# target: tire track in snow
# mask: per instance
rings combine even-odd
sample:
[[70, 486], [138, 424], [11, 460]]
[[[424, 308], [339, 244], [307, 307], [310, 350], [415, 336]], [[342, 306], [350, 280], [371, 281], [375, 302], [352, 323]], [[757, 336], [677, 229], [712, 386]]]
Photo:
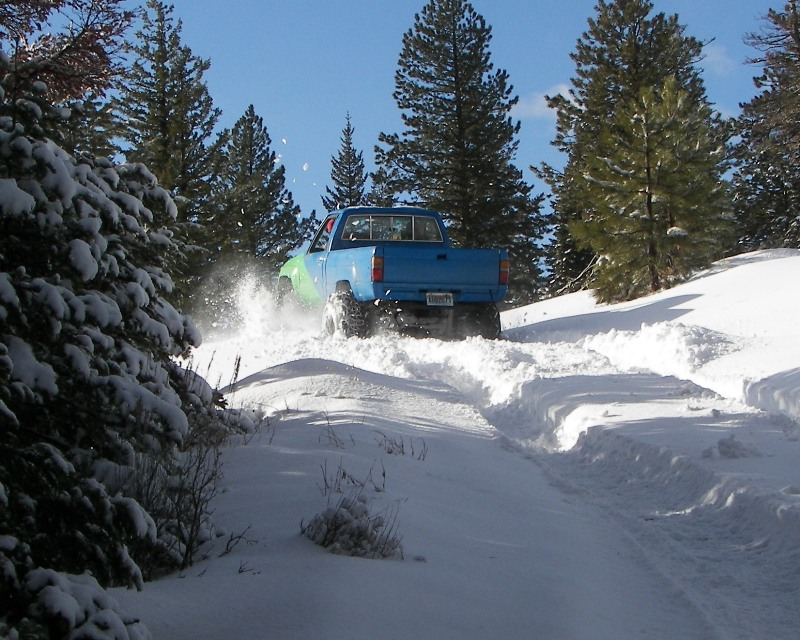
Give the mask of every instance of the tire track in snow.
[[[736, 551], [748, 544], [748, 530], [730, 533], [732, 512], [708, 510], [704, 520], [694, 518], [691, 508], [720, 482], [693, 463], [683, 467], [670, 462], [679, 456], [667, 451], [663, 460], [647, 461], [651, 446], [623, 435], [625, 420], [651, 421], [653, 431], [662, 428], [652, 414], [636, 418], [636, 411], [659, 404], [671, 410], [692, 402], [705, 409], [704, 416], [718, 412], [720, 424], [728, 407], [718, 397], [677, 378], [649, 373], [634, 373], [576, 342], [548, 343], [472, 340], [457, 343], [387, 337], [364, 340], [329, 340], [289, 332], [262, 351], [251, 350], [254, 370], [301, 358], [325, 358], [378, 373], [423, 382], [431, 379], [454, 388], [491, 423], [512, 447], [549, 469], [553, 482], [595, 507], [623, 531], [644, 561], [674, 588], [674, 601], [692, 609], [708, 622], [708, 638], [754, 638], [766, 629], [774, 630], [773, 638], [790, 637], [796, 626], [791, 599], [800, 595], [791, 570], [800, 570], [797, 559], [779, 576], [764, 576], [758, 564], [759, 549]], [[597, 426], [571, 453], [556, 453], [570, 448], [584, 431]], [[587, 457], [592, 445], [604, 465]], [[714, 548], [713, 539], [726, 540], [727, 549]], [[605, 436], [610, 428], [618, 428], [617, 441]], [[729, 487], [725, 496], [736, 495], [736, 487]]]

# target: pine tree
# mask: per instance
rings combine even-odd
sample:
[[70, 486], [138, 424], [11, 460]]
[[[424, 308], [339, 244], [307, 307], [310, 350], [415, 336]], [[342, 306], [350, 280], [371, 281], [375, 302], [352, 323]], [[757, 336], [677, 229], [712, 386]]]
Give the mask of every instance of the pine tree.
[[385, 167], [378, 167], [372, 175], [372, 182], [370, 191], [367, 196], [367, 203], [372, 206], [387, 207], [395, 206], [397, 200], [397, 196], [393, 191], [388, 177], [388, 173]]
[[738, 167], [732, 179], [736, 225], [736, 234], [738, 245], [742, 251], [772, 248], [800, 248], [800, 152], [791, 149], [777, 139], [759, 138], [756, 132], [757, 127], [746, 106], [738, 123], [740, 127], [740, 141], [735, 152]]
[[[581, 199], [572, 187], [582, 178], [579, 165], [568, 161], [563, 170], [559, 171], [548, 165], [530, 168], [552, 188], [551, 201], [552, 211], [547, 220], [553, 239], [543, 247], [544, 260], [550, 272], [549, 278], [542, 286], [543, 296], [550, 297], [576, 291], [585, 287], [589, 276], [597, 260], [597, 256], [589, 249], [579, 247], [570, 229], [571, 222], [579, 220], [582, 212]], [[552, 98], [548, 99], [553, 107]]]
[[331, 211], [352, 206], [358, 206], [366, 204], [367, 200], [365, 189], [367, 178], [362, 152], [356, 150], [353, 144], [354, 129], [351, 122], [350, 113], [346, 117], [346, 125], [342, 132], [341, 141], [341, 147], [337, 156], [331, 158], [332, 169], [331, 176], [333, 187], [326, 187], [327, 196], [322, 197], [323, 205], [326, 211]]
[[730, 208], [726, 186], [721, 176], [725, 166], [727, 132], [713, 125], [710, 107], [690, 101], [687, 93], [678, 88], [676, 79], [667, 78], [661, 89], [642, 89], [639, 97], [619, 106], [615, 122], [602, 129], [595, 156], [589, 160], [581, 189], [593, 205], [592, 210], [569, 227], [578, 241], [590, 247], [600, 258], [591, 278], [598, 299], [605, 302], [628, 299], [669, 287], [686, 279], [696, 270], [707, 266], [726, 245]]
[[766, 26], [762, 33], [749, 35], [747, 41], [762, 53], [751, 61], [763, 65], [763, 73], [754, 80], [761, 93], [744, 105], [738, 126], [741, 141], [736, 150], [738, 167], [733, 179], [736, 207], [737, 233], [741, 247], [746, 250], [776, 247], [800, 248], [800, 19], [796, 0], [789, 0], [782, 12], [770, 10], [765, 18]]
[[[124, 33], [124, 14], [114, 2], [80, 3], [9, 2], [0, 8], [0, 173], [4, 184], [0, 201], [0, 536], [5, 542], [0, 549], [2, 609], [0, 613], [0, 637], [60, 637], [98, 634], [100, 618], [120, 629], [138, 630], [105, 605], [101, 583], [141, 585], [141, 573], [129, 554], [127, 543], [137, 537], [135, 518], [147, 515], [133, 502], [112, 491], [93, 474], [106, 461], [124, 462], [124, 449], [134, 444], [124, 433], [124, 412], [110, 411], [115, 393], [134, 392], [136, 377], [123, 374], [123, 358], [136, 355], [136, 332], [145, 318], [156, 321], [161, 312], [148, 308], [130, 327], [130, 343], [117, 334], [126, 300], [126, 285], [163, 273], [154, 262], [136, 264], [144, 255], [148, 234], [141, 225], [146, 205], [136, 198], [154, 196], [153, 205], [161, 195], [144, 187], [146, 171], [113, 168], [107, 160], [73, 159], [52, 140], [61, 111], [53, 105], [105, 90], [113, 75], [111, 58]], [[46, 606], [47, 599], [68, 598], [72, 589], [83, 591], [91, 604], [66, 620], [56, 608]], [[63, 32], [51, 26], [61, 20], [65, 9], [73, 20]], [[21, 41], [39, 49], [36, 57], [18, 47]], [[127, 208], [135, 200], [141, 207]]]
[[300, 246], [308, 237], [313, 221], [301, 219], [300, 211], [285, 183], [285, 167], [280, 163], [276, 153], [271, 147], [272, 142], [262, 118], [255, 113], [254, 106], [250, 105], [243, 116], [236, 122], [230, 135], [222, 134], [226, 141], [221, 148], [220, 171], [214, 180], [213, 209], [216, 213], [213, 225], [218, 242], [215, 247], [216, 256], [239, 255], [257, 259], [267, 273], [275, 275], [292, 250]]
[[315, 223], [315, 217], [302, 218], [300, 210], [285, 185], [285, 169], [271, 148], [271, 139], [262, 118], [255, 113], [254, 105], [250, 105], [243, 116], [236, 122], [231, 132], [222, 132], [218, 170], [213, 181], [209, 207], [214, 216], [205, 222], [213, 236], [207, 269], [209, 278], [203, 287], [204, 308], [196, 310], [202, 318], [210, 314], [216, 320], [235, 320], [231, 281], [249, 272], [265, 286], [277, 272], [290, 253], [309, 238]]
[[[218, 150], [211, 142], [220, 112], [214, 105], [203, 77], [211, 62], [198, 58], [181, 40], [182, 24], [172, 19], [173, 7], [156, 0], [148, 0], [141, 27], [137, 32], [137, 41], [130, 49], [136, 58], [122, 84], [116, 106], [121, 123], [121, 136], [126, 145], [124, 150], [126, 161], [144, 163], [153, 173], [161, 185], [173, 194], [179, 209], [178, 224], [174, 226], [177, 238], [187, 247], [193, 246], [208, 250], [208, 237], [196, 225], [203, 222], [205, 201], [210, 191], [210, 183]], [[205, 255], [195, 252], [176, 274], [177, 300], [190, 307], [196, 304], [192, 294], [196, 291]]]
[[88, 154], [108, 158], [114, 158], [120, 150], [114, 139], [116, 135], [117, 125], [113, 112], [112, 102], [99, 95], [92, 93], [81, 99], [73, 101], [67, 105], [69, 116], [66, 120], [57, 124], [59, 131], [57, 139], [64, 150], [75, 156]]
[[510, 302], [528, 301], [536, 296], [539, 277], [537, 239], [542, 233], [539, 212], [541, 197], [533, 197], [519, 170], [512, 164], [519, 143], [515, 140], [520, 124], [513, 122], [509, 114], [516, 102], [505, 70], [494, 71], [490, 58], [491, 30], [466, 0], [431, 0], [415, 18], [414, 25], [405, 35], [395, 78], [395, 96], [406, 130], [400, 134], [381, 134], [379, 139], [383, 146], [376, 148], [378, 171], [373, 179], [380, 183], [376, 192], [389, 192], [441, 212], [448, 224], [451, 236], [457, 244], [467, 247], [484, 246], [507, 247], [513, 262]]
[[[203, 538], [211, 535], [208, 504], [219, 470], [213, 444], [225, 435], [227, 418], [220, 415], [210, 386], [175, 362], [200, 340], [193, 323], [165, 299], [174, 285], [169, 273], [180, 249], [158, 222], [178, 215], [173, 199], [142, 164], [116, 164], [87, 147], [78, 159], [59, 146], [50, 135], [63, 105], [67, 101], [84, 101], [107, 88], [98, 79], [112, 80], [113, 72], [93, 65], [110, 64], [108, 55], [119, 45], [117, 2], [67, 0], [60, 2], [17, 2], [0, 4], [0, 20], [5, 28], [9, 6], [16, 31], [12, 38], [0, 27], [0, 310], [0, 566], [0, 636], [33, 638], [92, 637], [150, 637], [139, 622], [121, 613], [102, 589], [109, 584], [140, 587], [148, 569], [188, 567]], [[34, 36], [38, 28], [55, 31], [44, 40], [60, 42], [54, 62], [44, 53], [29, 60], [4, 54], [18, 35]], [[92, 35], [65, 22], [50, 13], [64, 7], [91, 12]], [[143, 483], [163, 508], [140, 499]], [[80, 603], [78, 607], [51, 606], [53, 602]], [[44, 81], [59, 74], [53, 90]], [[63, 47], [76, 55], [60, 57]], [[192, 482], [207, 481], [200, 490]]]
[[566, 155], [565, 167], [559, 171], [545, 164], [534, 171], [550, 185], [553, 195], [555, 241], [548, 251], [549, 265], [554, 273], [553, 291], [582, 287], [598, 256], [592, 251], [578, 248], [571, 232], [572, 222], [591, 215], [591, 202], [583, 190], [585, 182], [581, 180], [592, 157], [604, 126], [615, 121], [620, 106], [637, 99], [643, 89], [660, 88], [668, 77], [676, 78], [678, 88], [685, 92], [690, 102], [707, 104], [703, 83], [695, 64], [701, 59], [703, 44], [696, 39], [685, 35], [677, 17], [660, 13], [650, 16], [654, 4], [649, 0], [599, 0], [596, 6], [596, 17], [588, 19], [588, 30], [582, 34], [571, 57], [577, 66], [569, 94], [549, 97], [548, 103], [557, 113], [557, 129], [553, 145]]
[[213, 145], [209, 145], [220, 111], [214, 107], [203, 77], [211, 63], [193, 55], [191, 49], [181, 42], [182, 22], [174, 23], [172, 16], [173, 7], [156, 0], [148, 0], [141, 28], [136, 32], [137, 40], [130, 51], [137, 56], [123, 83], [116, 105], [122, 121], [122, 136], [128, 147], [125, 151], [126, 160], [145, 164], [157, 177], [160, 185], [174, 193], [187, 208], [180, 212], [189, 220], [196, 215], [202, 197], [208, 193], [214, 158]]

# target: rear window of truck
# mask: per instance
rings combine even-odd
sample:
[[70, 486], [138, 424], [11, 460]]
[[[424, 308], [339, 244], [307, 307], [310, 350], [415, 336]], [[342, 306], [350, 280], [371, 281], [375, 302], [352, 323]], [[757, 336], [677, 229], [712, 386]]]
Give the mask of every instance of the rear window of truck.
[[435, 218], [429, 216], [415, 215], [351, 215], [347, 219], [343, 228], [341, 239], [348, 241], [390, 241], [443, 242], [441, 232]]

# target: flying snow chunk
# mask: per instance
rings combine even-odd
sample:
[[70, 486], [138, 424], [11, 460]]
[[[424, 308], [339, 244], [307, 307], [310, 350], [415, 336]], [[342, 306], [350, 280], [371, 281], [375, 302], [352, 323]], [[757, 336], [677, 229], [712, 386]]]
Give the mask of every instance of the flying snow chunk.
[[284, 145], [287, 144], [287, 140], [286, 138], [282, 138], [281, 141]]
[[303, 164], [302, 169], [304, 172], [308, 170], [310, 166], [311, 165], [307, 162]]

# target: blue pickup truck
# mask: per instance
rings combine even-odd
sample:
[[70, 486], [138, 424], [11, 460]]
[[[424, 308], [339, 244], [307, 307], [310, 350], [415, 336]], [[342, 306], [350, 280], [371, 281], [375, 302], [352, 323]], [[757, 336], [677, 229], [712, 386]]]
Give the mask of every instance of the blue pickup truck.
[[509, 273], [508, 255], [503, 249], [452, 249], [442, 217], [434, 211], [412, 207], [352, 207], [330, 213], [322, 223], [306, 252], [290, 259], [280, 270], [276, 298], [283, 300], [290, 295], [304, 305], [323, 308], [323, 332], [350, 337], [364, 337], [388, 331], [443, 338], [459, 338], [468, 336], [499, 337], [501, 328], [498, 304], [506, 296]]

